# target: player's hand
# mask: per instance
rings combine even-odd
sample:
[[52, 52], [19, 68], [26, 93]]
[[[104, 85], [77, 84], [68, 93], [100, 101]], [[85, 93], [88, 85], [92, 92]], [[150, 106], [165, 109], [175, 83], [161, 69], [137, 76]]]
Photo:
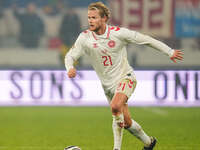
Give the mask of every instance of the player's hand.
[[76, 69], [75, 68], [71, 68], [68, 72], [69, 73], [67, 73], [69, 78], [74, 78], [76, 75]]
[[178, 50], [174, 50], [173, 56], [169, 58], [175, 63], [176, 63], [176, 59], [179, 60], [183, 60], [183, 57], [184, 53], [182, 51]]

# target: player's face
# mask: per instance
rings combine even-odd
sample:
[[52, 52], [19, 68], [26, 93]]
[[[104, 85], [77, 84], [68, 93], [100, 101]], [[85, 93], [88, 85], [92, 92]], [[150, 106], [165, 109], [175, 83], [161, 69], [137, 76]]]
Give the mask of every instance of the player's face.
[[99, 10], [88, 10], [88, 18], [89, 28], [90, 30], [96, 32], [97, 34], [99, 30], [104, 27], [104, 26], [106, 22], [106, 18], [104, 17], [102, 18], [99, 13]]

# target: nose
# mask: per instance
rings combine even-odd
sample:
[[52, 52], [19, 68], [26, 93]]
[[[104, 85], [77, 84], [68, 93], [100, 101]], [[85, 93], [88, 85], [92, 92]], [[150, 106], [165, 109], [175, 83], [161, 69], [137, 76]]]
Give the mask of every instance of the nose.
[[92, 23], [92, 19], [90, 18], [88, 18], [88, 22], [91, 23]]

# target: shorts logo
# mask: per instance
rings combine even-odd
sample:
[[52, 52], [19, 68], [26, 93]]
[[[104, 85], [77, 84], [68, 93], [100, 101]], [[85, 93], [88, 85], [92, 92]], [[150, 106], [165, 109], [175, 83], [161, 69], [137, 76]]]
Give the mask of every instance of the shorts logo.
[[111, 48], [115, 47], [115, 41], [111, 40], [108, 42], [108, 46]]

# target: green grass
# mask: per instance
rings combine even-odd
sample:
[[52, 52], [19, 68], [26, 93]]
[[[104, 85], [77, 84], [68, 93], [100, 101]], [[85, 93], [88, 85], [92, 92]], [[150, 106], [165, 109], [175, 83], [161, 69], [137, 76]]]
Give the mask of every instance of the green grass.
[[[64, 147], [71, 145], [78, 145], [84, 150], [112, 150], [113, 140], [111, 123], [112, 125], [112, 119], [109, 107], [0, 107], [0, 150], [63, 150]], [[133, 117], [143, 128], [149, 135], [153, 135], [159, 140], [155, 150], [200, 150], [200, 108], [178, 108], [144, 107], [131, 107], [130, 110]], [[126, 131], [124, 133], [122, 150], [142, 150], [143, 144]]]

